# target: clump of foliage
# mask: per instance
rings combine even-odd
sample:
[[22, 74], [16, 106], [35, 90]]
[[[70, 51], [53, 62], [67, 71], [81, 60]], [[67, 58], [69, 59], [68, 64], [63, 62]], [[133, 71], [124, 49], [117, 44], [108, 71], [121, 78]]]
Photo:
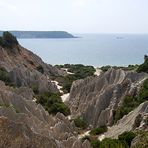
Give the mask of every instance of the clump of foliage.
[[[145, 80], [142, 87], [139, 93], [139, 99], [141, 99], [141, 102], [145, 101], [145, 100], [148, 100], [148, 79]], [[140, 101], [140, 100], [139, 101]]]
[[125, 115], [126, 115], [131, 111], [137, 107], [143, 102], [148, 100], [148, 79], [146, 79], [143, 84], [143, 85], [140, 90], [138, 94], [139, 95], [133, 96], [125, 96], [124, 100], [121, 106], [115, 111], [114, 120], [116, 122], [120, 119]]
[[54, 77], [54, 79], [56, 79], [59, 83], [62, 87], [63, 85], [63, 91], [66, 93], [70, 92], [71, 84], [72, 86], [73, 81], [80, 79], [83, 79], [89, 76], [93, 76], [95, 71], [95, 68], [92, 66], [87, 66], [80, 64], [75, 64], [77, 65], [71, 64], [67, 64], [63, 65], [56, 65], [57, 68], [65, 68], [69, 70], [67, 71], [72, 73], [74, 74], [70, 74], [63, 77]]
[[79, 128], [84, 129], [88, 126], [87, 125], [83, 118], [82, 117], [78, 117], [74, 119], [75, 126]]
[[4, 81], [7, 85], [8, 84], [10, 83], [10, 78], [9, 74], [4, 68], [0, 68], [0, 80]]
[[107, 131], [107, 127], [106, 126], [102, 126], [102, 127], [92, 129], [90, 133], [92, 135], [99, 135]]
[[135, 64], [137, 65], [128, 65], [127, 70], [137, 70], [139, 66], [140, 65]]
[[100, 141], [98, 140], [93, 140], [90, 142], [92, 147], [95, 148], [100, 148]]
[[111, 66], [109, 65], [105, 65], [107, 66], [102, 66], [100, 69], [104, 72], [108, 71], [109, 68], [110, 70]]
[[85, 66], [81, 64], [75, 64], [77, 65], [70, 64], [72, 65], [68, 64], [65, 64], [64, 67], [69, 69], [67, 70], [72, 73], [74, 73], [75, 77], [78, 79], [83, 79], [89, 76], [95, 75], [94, 74], [95, 70], [96, 71], [94, 67], [92, 66]]
[[148, 58], [145, 58], [145, 60], [143, 64], [141, 64], [137, 70], [137, 72], [144, 72], [148, 73]]
[[48, 93], [44, 93], [42, 94], [38, 94], [40, 95], [36, 96], [37, 100], [37, 103], [40, 103], [49, 113], [50, 114], [54, 114], [54, 115], [59, 112], [60, 112], [67, 116], [68, 115], [70, 114], [70, 110], [62, 101], [60, 96], [59, 95], [59, 94]]
[[39, 94], [39, 89], [37, 84], [33, 84], [32, 83], [31, 88], [35, 94]]
[[44, 72], [44, 70], [42, 66], [40, 64], [36, 69], [43, 74]]
[[81, 141], [82, 143], [86, 140], [91, 141], [90, 136], [89, 136], [85, 135], [87, 136], [82, 137]]
[[128, 148], [127, 144], [125, 143], [127, 142], [124, 143], [117, 139], [106, 138], [104, 139], [100, 142], [99, 148]]
[[3, 36], [1, 37], [0, 38], [0, 45], [3, 47], [11, 48], [15, 45], [18, 45], [18, 42], [15, 36], [14, 36], [9, 32], [3, 32]]
[[0, 68], [0, 80], [6, 83], [4, 84], [7, 85], [15, 87], [16, 85], [13, 84], [10, 78], [10, 76], [8, 72], [7, 72], [5, 68], [1, 67]]
[[125, 143], [130, 147], [132, 141], [136, 136], [136, 134], [130, 131], [129, 132], [125, 132], [118, 136], [118, 139], [123, 143], [127, 142]]
[[84, 139], [88, 139], [90, 142], [92, 147], [95, 148], [129, 148], [131, 145], [132, 140], [136, 137], [135, 136], [137, 135], [132, 132], [125, 132], [118, 136], [118, 139], [116, 139], [106, 138], [101, 141], [98, 140], [96, 136], [96, 138], [89, 136], [91, 137], [87, 137]]

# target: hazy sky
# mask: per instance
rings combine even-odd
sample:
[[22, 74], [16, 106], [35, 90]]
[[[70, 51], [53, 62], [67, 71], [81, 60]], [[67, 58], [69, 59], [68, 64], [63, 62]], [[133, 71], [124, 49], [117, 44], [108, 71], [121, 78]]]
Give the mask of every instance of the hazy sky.
[[0, 0], [0, 30], [63, 30], [68, 31], [74, 33], [148, 33], [148, 0]]

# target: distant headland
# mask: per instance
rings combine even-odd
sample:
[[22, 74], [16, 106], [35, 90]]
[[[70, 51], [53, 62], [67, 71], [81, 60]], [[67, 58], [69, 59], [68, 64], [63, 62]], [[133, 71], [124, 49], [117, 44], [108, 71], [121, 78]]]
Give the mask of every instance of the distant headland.
[[[69, 33], [65, 31], [8, 31], [18, 38], [76, 38], [76, 37]], [[4, 31], [0, 31], [0, 35], [1, 37]]]

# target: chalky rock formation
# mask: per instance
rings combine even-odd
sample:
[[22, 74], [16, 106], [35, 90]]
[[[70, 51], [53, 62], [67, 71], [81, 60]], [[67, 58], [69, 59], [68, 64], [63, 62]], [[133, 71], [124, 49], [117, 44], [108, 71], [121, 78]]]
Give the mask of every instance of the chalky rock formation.
[[148, 121], [144, 120], [148, 118], [148, 101], [145, 102], [139, 105], [136, 109], [132, 111], [127, 115], [126, 115], [114, 125], [111, 127], [107, 129], [109, 130], [105, 133], [105, 137], [110, 138], [118, 138], [118, 134], [119, 135], [126, 131], [133, 131], [139, 129], [146, 130], [144, 131], [148, 130], [148, 123], [145, 123]]
[[0, 137], [0, 147], [23, 148], [30, 147], [34, 147], [38, 148], [42, 147], [47, 148], [51, 147], [52, 148], [71, 148], [69, 147], [78, 148], [84, 148], [86, 147], [90, 148], [90, 144], [86, 141], [82, 144], [76, 137], [77, 133], [74, 126], [63, 114], [59, 113], [55, 116], [50, 115], [44, 110], [42, 106], [33, 101], [33, 95], [34, 95], [31, 89], [25, 87], [15, 88], [7, 86], [1, 81], [0, 82]]
[[53, 83], [49, 80], [49, 76], [52, 75], [63, 75], [66, 73], [50, 65], [46, 64], [36, 55], [30, 51], [24, 48], [20, 45], [19, 44], [17, 45], [13, 45], [13, 47], [9, 48], [4, 47], [0, 46], [0, 67], [5, 69], [9, 72], [10, 78], [13, 84], [20, 87], [20, 86], [35, 87], [37, 88], [39, 92], [47, 92], [45, 91], [54, 92], [58, 92], [58, 90], [54, 83]]
[[138, 73], [131, 71], [125, 71], [120, 69], [116, 70], [115, 69], [111, 69], [106, 72], [98, 77], [89, 77], [83, 80], [79, 80], [74, 82], [71, 89], [68, 103], [71, 109], [71, 112], [73, 116], [82, 116], [87, 123], [91, 126], [95, 127], [107, 125], [110, 126], [113, 124], [113, 113], [122, 103], [125, 95], [129, 95], [134, 96], [137, 92], [140, 86], [143, 82], [148, 76], [144, 73]]

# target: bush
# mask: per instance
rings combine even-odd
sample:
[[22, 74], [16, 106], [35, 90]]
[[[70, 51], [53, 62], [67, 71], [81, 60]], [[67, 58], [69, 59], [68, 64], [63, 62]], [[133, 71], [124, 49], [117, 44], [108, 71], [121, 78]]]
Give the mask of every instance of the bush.
[[116, 122], [120, 119], [125, 115], [126, 115], [131, 111], [137, 107], [143, 102], [148, 100], [148, 79], [146, 79], [143, 84], [143, 85], [140, 90], [137, 96], [125, 96], [124, 100], [121, 106], [115, 111], [114, 116], [114, 122]]
[[109, 65], [105, 66], [102, 66], [100, 69], [104, 72], [108, 71], [109, 68], [110, 70], [111, 66]]
[[89, 136], [86, 136], [82, 137], [81, 141], [82, 143], [86, 140], [91, 141], [91, 140]]
[[94, 140], [92, 141], [91, 142], [91, 146], [94, 148], [100, 148], [100, 141], [98, 140]]
[[12, 86], [12, 83], [11, 82], [9, 73], [3, 68], [0, 68], [0, 80], [4, 82], [5, 82], [6, 85]]
[[70, 64], [67, 64], [63, 65], [56, 65], [57, 68], [67, 68], [69, 72], [74, 73], [74, 74], [63, 76], [65, 77], [56, 77], [55, 75], [54, 79], [56, 79], [63, 88], [62, 91], [63, 89], [64, 93], [66, 93], [70, 92], [71, 84], [72, 86], [73, 81], [80, 79], [83, 79], [89, 76], [90, 76], [94, 75], [95, 69], [93, 66], [85, 66], [81, 64], [75, 64], [77, 65]]
[[[147, 78], [144, 82], [142, 87], [139, 93], [139, 96], [140, 100], [144, 100], [148, 100], [148, 80]], [[142, 102], [144, 101], [140, 101]]]
[[97, 128], [91, 130], [90, 134], [93, 135], [99, 135], [107, 131], [107, 127], [105, 126]]
[[36, 69], [43, 74], [44, 72], [44, 70], [42, 66], [41, 65], [36, 68]]
[[84, 129], [88, 126], [87, 125], [83, 118], [81, 117], [77, 117], [79, 118], [74, 119], [75, 126], [79, 128]]
[[42, 94], [41, 94], [37, 96], [36, 95], [37, 101], [37, 103], [40, 103], [49, 113], [50, 114], [55, 114], [59, 112], [60, 112], [67, 116], [68, 115], [70, 114], [70, 110], [62, 101], [60, 96], [59, 95], [59, 94], [48, 93], [44, 93]]
[[0, 45], [4, 47], [11, 48], [15, 45], [18, 45], [18, 42], [15, 36], [14, 37], [11, 33], [7, 32], [4, 32], [2, 37], [0, 39]]
[[32, 87], [32, 89], [35, 94], [39, 94], [39, 89], [37, 84], [32, 84], [31, 89]]
[[140, 65], [138, 69], [137, 68], [137, 72], [144, 72], [148, 73], [148, 59], [145, 59], [144, 63]]
[[127, 147], [126, 143], [122, 143], [120, 140], [116, 139], [105, 138], [105, 139], [100, 142], [100, 144], [99, 148], [128, 148], [128, 145]]
[[126, 141], [126, 143], [130, 148], [131, 142], [135, 137], [137, 135], [135, 134], [134, 133], [130, 131], [131, 132], [125, 132], [118, 136], [118, 138], [121, 142], [125, 143]]

